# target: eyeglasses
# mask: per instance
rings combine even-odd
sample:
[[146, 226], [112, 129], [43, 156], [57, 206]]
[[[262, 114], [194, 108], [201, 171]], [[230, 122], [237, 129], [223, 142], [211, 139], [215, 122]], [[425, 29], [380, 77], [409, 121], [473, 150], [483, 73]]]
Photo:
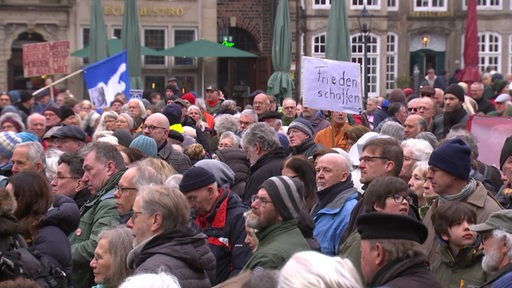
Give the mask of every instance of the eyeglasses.
[[135, 219], [139, 216], [137, 215], [141, 215], [145, 213], [143, 212], [136, 212], [134, 211], [132, 215], [132, 220], [135, 221]]
[[412, 198], [408, 195], [402, 195], [397, 194], [393, 195], [387, 196], [393, 199], [395, 203], [401, 204], [405, 199], [409, 204], [411, 202]]
[[293, 128], [287, 130], [287, 135], [294, 134], [294, 135], [302, 133], [302, 134], [306, 134], [303, 131]]
[[409, 110], [407, 111], [412, 112], [418, 112], [418, 108], [414, 107], [415, 108], [412, 107], [407, 109]]
[[80, 177], [76, 177], [68, 176], [70, 177], [64, 176], [55, 175], [52, 179], [52, 181], [54, 181], [58, 182], [59, 180], [70, 179], [80, 179]]
[[493, 235], [492, 230], [488, 231], [486, 231], [482, 233], [480, 233], [480, 240], [481, 244], [484, 244], [485, 246], [485, 242], [487, 242]]
[[226, 143], [219, 143], [218, 147], [219, 149], [224, 148], [232, 148], [233, 146], [233, 145]]
[[359, 161], [362, 162], [362, 161], [369, 162], [373, 162], [375, 158], [376, 159], [383, 159], [388, 160], [388, 158], [387, 157], [377, 156], [363, 156], [359, 158]]
[[137, 190], [137, 188], [131, 187], [122, 187], [118, 185], [116, 185], [115, 188], [115, 190], [119, 191], [120, 196], [121, 195], [123, 194], [128, 190]]
[[251, 203], [253, 203], [257, 200], [261, 203], [265, 205], [269, 203], [272, 203], [272, 201], [258, 196], [256, 195], [252, 195], [251, 198]]
[[143, 125], [143, 130], [144, 130], [148, 129], [150, 133], [151, 132], [154, 131], [156, 129], [167, 129], [169, 128], [160, 127], [152, 125]]

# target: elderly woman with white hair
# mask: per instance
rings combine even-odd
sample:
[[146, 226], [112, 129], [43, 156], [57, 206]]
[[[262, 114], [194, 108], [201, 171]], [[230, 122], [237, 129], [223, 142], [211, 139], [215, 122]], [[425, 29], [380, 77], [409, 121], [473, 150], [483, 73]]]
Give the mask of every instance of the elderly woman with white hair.
[[416, 162], [421, 161], [428, 161], [429, 157], [433, 150], [433, 148], [427, 141], [420, 139], [407, 139], [400, 144], [403, 150], [403, 165], [399, 177], [405, 181], [405, 182], [409, 182], [412, 176], [413, 168]]
[[288, 260], [281, 270], [278, 284], [278, 288], [294, 288], [298, 287], [305, 288], [356, 288], [363, 287], [362, 282], [356, 270], [350, 260], [344, 258], [327, 256], [317, 252], [311, 251], [303, 251], [295, 254]]

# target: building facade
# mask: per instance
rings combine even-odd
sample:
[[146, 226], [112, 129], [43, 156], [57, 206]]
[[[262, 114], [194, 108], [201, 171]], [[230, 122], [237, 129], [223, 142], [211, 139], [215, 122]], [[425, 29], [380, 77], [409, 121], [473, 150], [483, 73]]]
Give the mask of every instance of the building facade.
[[[271, 57], [270, 50], [274, 13], [277, 1], [273, 0], [252, 1], [206, 0], [138, 0], [141, 45], [158, 50], [169, 48], [179, 44], [201, 39], [222, 43], [257, 54], [258, 58], [217, 58], [213, 57], [195, 58], [152, 56], [141, 56], [143, 88], [163, 91], [168, 77], [175, 76], [179, 79], [180, 87], [187, 91], [196, 90], [200, 95], [203, 86], [212, 83], [217, 84], [228, 97], [247, 102], [250, 93], [256, 89], [266, 89], [266, 82], [271, 73]], [[71, 52], [84, 48], [88, 45], [91, 0], [0, 0], [0, 90], [35, 89], [43, 86], [44, 81], [42, 77], [23, 78], [22, 45], [35, 42], [70, 40]], [[101, 0], [108, 38], [120, 38], [121, 32], [124, 1]], [[77, 76], [65, 81], [60, 87], [68, 87], [79, 99], [86, 94], [82, 76]], [[86, 58], [70, 57], [70, 71], [76, 71], [89, 63]], [[54, 75], [55, 80], [66, 75]]]
[[[387, 0], [345, 0], [348, 11], [350, 36], [352, 43], [352, 61], [363, 64], [363, 43], [357, 19], [364, 6], [372, 16], [370, 39], [368, 46], [368, 86], [370, 96], [382, 96], [397, 86], [397, 81], [403, 85], [413, 86], [413, 75], [416, 66], [422, 79], [428, 69], [432, 68], [439, 72], [444, 69], [452, 76], [456, 68], [464, 67], [463, 60], [464, 36], [467, 7], [466, 0], [421, 0], [409, 1]], [[512, 0], [477, 0], [479, 56], [481, 71], [491, 67], [504, 74], [512, 73], [512, 26], [508, 24], [512, 9]], [[319, 57], [325, 57], [325, 38], [331, 0], [300, 0], [301, 9], [298, 15], [300, 37], [301, 43], [293, 47], [301, 47], [300, 55]]]

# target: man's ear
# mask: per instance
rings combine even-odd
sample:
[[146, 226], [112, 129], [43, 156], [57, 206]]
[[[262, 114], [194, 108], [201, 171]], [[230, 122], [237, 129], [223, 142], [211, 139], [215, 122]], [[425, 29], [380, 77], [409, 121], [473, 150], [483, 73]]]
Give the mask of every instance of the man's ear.
[[109, 177], [115, 173], [117, 172], [116, 167], [113, 161], [107, 161], [106, 166], [107, 170], [107, 174]]
[[380, 243], [376, 243], [375, 248], [375, 263], [379, 266], [381, 266], [385, 264], [386, 262], [386, 252], [383, 247]]
[[163, 222], [163, 218], [161, 214], [159, 213], [155, 213], [152, 217], [152, 221], [150, 226], [151, 232], [156, 233], [162, 231]]
[[394, 168], [395, 167], [395, 163], [392, 161], [387, 161], [385, 165], [385, 169], [387, 173], [391, 172]]

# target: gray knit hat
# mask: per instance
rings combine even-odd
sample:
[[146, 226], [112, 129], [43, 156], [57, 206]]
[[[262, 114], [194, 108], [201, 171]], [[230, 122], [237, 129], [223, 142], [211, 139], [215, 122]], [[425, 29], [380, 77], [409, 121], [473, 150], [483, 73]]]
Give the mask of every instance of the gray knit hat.
[[304, 199], [304, 185], [300, 180], [284, 176], [275, 176], [277, 177], [272, 177], [263, 182], [263, 184], [258, 188], [264, 188], [267, 192], [277, 212], [285, 220], [296, 219], [298, 217], [303, 205]]
[[394, 138], [400, 141], [404, 141], [404, 126], [397, 122], [391, 121], [387, 121], [382, 127], [380, 131], [381, 136], [382, 135], [386, 135]]
[[292, 128], [302, 131], [304, 133], [310, 137], [308, 138], [313, 138], [315, 133], [311, 123], [307, 119], [303, 118], [298, 118], [294, 120], [289, 124], [288, 130]]

